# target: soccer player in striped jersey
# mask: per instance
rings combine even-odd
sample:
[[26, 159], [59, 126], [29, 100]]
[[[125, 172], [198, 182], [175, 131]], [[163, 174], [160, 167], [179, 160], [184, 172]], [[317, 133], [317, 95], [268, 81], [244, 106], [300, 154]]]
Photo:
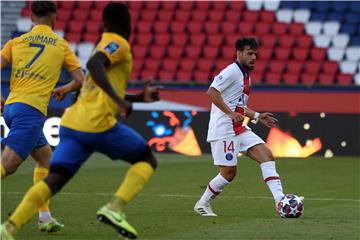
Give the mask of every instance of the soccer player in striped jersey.
[[217, 216], [212, 210], [210, 203], [236, 176], [237, 166], [237, 154], [240, 152], [248, 156], [260, 164], [263, 177], [273, 195], [276, 204], [284, 195], [280, 179], [275, 167], [275, 160], [270, 150], [261, 138], [251, 131], [249, 127], [243, 124], [244, 116], [248, 117], [255, 123], [260, 122], [268, 127], [276, 126], [277, 120], [270, 112], [259, 113], [247, 107], [247, 102], [249, 97], [251, 82], [249, 72], [253, 70], [257, 57], [257, 43], [255, 39], [251, 38], [244, 38], [236, 41], [236, 50], [237, 60], [228, 66], [217, 75], [211, 85], [207, 92], [212, 101], [207, 141], [210, 142], [214, 165], [218, 166], [219, 170], [219, 174], [210, 181], [204, 193], [200, 199], [195, 205], [194, 210], [202, 216]]
[[[8, 136], [1, 141], [6, 145], [1, 157], [1, 179], [14, 173], [30, 154], [36, 163], [33, 178], [34, 183], [41, 182], [49, 173], [49, 161], [51, 157], [52, 151], [42, 131], [46, 118], [48, 105], [51, 95], [58, 80], [63, 66], [72, 74], [74, 80], [55, 91], [58, 99], [63, 98], [66, 93], [79, 88], [85, 78], [78, 60], [66, 41], [52, 31], [56, 16], [56, 6], [51, 1], [34, 1], [31, 6], [32, 12], [31, 17], [34, 25], [31, 31], [13, 39], [7, 42], [1, 52], [1, 69], [11, 63], [12, 67], [10, 82], [10, 93], [5, 103], [3, 115], [6, 123], [10, 130]], [[51, 216], [48, 203], [44, 202], [39, 208], [39, 230], [50, 232], [61, 230], [64, 226]]]
[[60, 142], [55, 151], [50, 162], [50, 172], [48, 177], [31, 188], [27, 193], [18, 207], [1, 229], [10, 236], [15, 234], [17, 230], [31, 218], [34, 213], [36, 207], [47, 201], [61, 189], [77, 172], [95, 150], [102, 153], [114, 160], [121, 159], [131, 164], [122, 183], [114, 195], [112, 200], [98, 210], [97, 215], [98, 220], [115, 228], [121, 236], [132, 239], [137, 238], [138, 233], [127, 221], [123, 210], [126, 205], [133, 200], [153, 174], [157, 164], [156, 160], [145, 140], [139, 134], [129, 127], [117, 121], [116, 117], [119, 113], [125, 116], [129, 115], [132, 108], [131, 102], [139, 101], [148, 102], [159, 100], [158, 95], [158, 87], [151, 87], [147, 83], [143, 92], [137, 95], [126, 94], [126, 87], [132, 68], [132, 57], [128, 40], [131, 32], [131, 25], [130, 15], [126, 5], [119, 3], [111, 3], [104, 8], [103, 19], [105, 30], [87, 65], [90, 74], [86, 78], [77, 101], [66, 111], [61, 120], [60, 135]]

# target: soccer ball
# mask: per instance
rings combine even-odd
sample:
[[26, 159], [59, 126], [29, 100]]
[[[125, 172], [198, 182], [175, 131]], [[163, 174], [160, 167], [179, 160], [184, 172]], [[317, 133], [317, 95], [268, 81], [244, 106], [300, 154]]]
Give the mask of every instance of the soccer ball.
[[299, 218], [303, 212], [304, 210], [304, 205], [302, 201], [304, 199], [297, 196], [298, 195], [290, 194], [286, 194], [278, 203], [277, 207], [279, 215], [283, 218]]

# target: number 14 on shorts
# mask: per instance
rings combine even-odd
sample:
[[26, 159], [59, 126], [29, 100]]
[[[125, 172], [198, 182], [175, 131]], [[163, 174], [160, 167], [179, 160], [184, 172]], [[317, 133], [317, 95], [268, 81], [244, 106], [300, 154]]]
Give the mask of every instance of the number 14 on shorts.
[[233, 154], [234, 152], [234, 141], [223, 141], [224, 149], [224, 153], [231, 151]]

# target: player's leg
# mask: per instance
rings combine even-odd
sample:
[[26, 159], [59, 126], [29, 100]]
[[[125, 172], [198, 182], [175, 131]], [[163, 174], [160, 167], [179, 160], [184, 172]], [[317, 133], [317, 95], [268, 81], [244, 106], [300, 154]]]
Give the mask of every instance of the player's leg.
[[276, 170], [275, 161], [271, 151], [264, 142], [262, 142], [257, 138], [261, 139], [257, 135], [251, 132], [247, 137], [247, 141], [243, 144], [248, 144], [249, 148], [247, 150], [247, 155], [252, 159], [259, 163], [262, 173], [263, 178], [265, 182], [269, 188], [274, 198], [276, 205], [284, 195], [281, 181], [279, 175]]
[[0, 162], [1, 172], [1, 179], [5, 178], [6, 176], [10, 175], [16, 171], [18, 167], [22, 164], [23, 160], [20, 156], [20, 155], [15, 152], [11, 147], [7, 146], [5, 146], [4, 150], [2, 153]]
[[239, 144], [236, 137], [234, 138], [211, 142], [211, 146], [212, 154], [214, 161], [214, 165], [219, 166], [219, 174], [214, 177], [208, 184], [206, 189], [198, 202], [194, 205], [194, 210], [202, 216], [217, 216], [212, 210], [210, 204], [235, 177], [237, 172], [237, 154], [239, 150]]
[[40, 181], [29, 189], [15, 211], [10, 217], [8, 221], [3, 225], [10, 235], [15, 235], [18, 229], [19, 229], [35, 215], [39, 208], [45, 204], [51, 197], [61, 190], [61, 189], [72, 177], [86, 160], [93, 151], [76, 139], [74, 140], [71, 135], [76, 134], [76, 131], [65, 129], [61, 127], [60, 130], [60, 142], [55, 151], [50, 162], [50, 172], [44, 181]]
[[136, 238], [138, 234], [136, 230], [126, 221], [124, 212], [123, 211], [124, 207], [134, 199], [143, 188], [153, 174], [157, 165], [156, 159], [146, 142], [139, 134], [130, 128], [122, 124], [118, 123], [117, 125], [108, 131], [99, 135], [99, 137], [101, 144], [97, 144], [96, 149], [113, 159], [122, 159], [132, 164], [127, 172], [123, 181], [109, 203], [104, 206], [97, 212], [98, 218], [102, 222], [106, 223], [116, 228], [121, 235], [130, 238]]

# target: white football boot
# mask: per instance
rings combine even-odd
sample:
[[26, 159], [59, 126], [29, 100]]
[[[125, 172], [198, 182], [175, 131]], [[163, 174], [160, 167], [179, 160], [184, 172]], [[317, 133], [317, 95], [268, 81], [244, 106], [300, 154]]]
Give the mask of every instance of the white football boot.
[[205, 205], [201, 205], [198, 200], [194, 207], [194, 211], [201, 215], [202, 216], [216, 216], [218, 215], [213, 212], [211, 207], [210, 204]]

